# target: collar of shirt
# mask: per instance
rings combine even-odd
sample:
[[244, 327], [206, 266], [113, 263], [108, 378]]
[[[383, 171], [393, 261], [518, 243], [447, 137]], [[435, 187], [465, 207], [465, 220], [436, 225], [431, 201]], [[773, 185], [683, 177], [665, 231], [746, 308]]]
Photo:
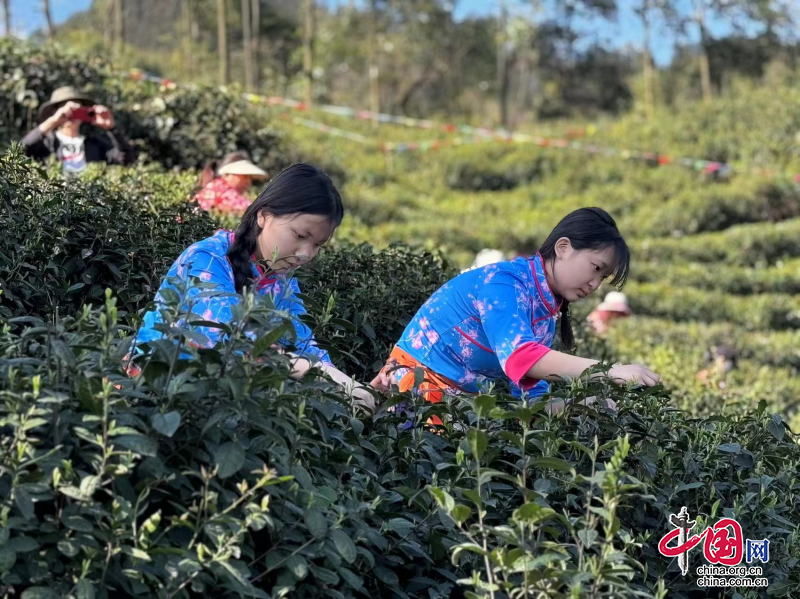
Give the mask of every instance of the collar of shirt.
[[531, 273], [540, 296], [546, 308], [551, 315], [556, 315], [559, 311], [563, 302], [562, 298], [553, 293], [547, 281], [547, 271], [545, 263], [540, 253], [537, 253], [533, 258], [529, 260], [531, 267]]

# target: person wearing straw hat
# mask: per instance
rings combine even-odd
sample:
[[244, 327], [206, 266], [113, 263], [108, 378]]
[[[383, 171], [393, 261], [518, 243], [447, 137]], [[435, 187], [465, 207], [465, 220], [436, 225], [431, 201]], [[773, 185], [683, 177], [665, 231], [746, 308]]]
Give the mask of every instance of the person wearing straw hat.
[[254, 180], [265, 180], [268, 176], [266, 172], [251, 162], [246, 152], [237, 151], [226, 155], [220, 160], [215, 160], [208, 163], [200, 176], [199, 185], [200, 189], [195, 198], [201, 208], [206, 211], [215, 211], [228, 214], [242, 215], [252, 201], [243, 195], [246, 190], [252, 186]]
[[[110, 109], [95, 102], [93, 98], [71, 86], [65, 86], [56, 89], [52, 94], [50, 100], [42, 104], [38, 113], [39, 125], [27, 134], [21, 141], [27, 155], [39, 160], [44, 160], [54, 154], [62, 165], [65, 174], [82, 172], [90, 162], [103, 162], [108, 164], [127, 165], [135, 159], [134, 151], [127, 139], [116, 127], [114, 116]], [[94, 132], [82, 131], [84, 124], [94, 126], [104, 131], [100, 136]]]
[[588, 315], [587, 322], [600, 336], [606, 333], [615, 319], [631, 316], [632, 312], [627, 302], [627, 297], [623, 292], [613, 291], [607, 294], [599, 306]]

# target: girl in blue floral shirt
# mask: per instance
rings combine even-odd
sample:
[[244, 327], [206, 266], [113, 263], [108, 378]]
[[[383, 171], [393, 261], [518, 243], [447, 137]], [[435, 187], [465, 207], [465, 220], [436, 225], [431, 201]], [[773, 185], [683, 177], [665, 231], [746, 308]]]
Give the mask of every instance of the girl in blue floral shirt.
[[[276, 309], [292, 314], [297, 340], [293, 376], [301, 376], [313, 366], [323, 370], [336, 382], [353, 388], [354, 402], [374, 411], [374, 401], [371, 393], [333, 366], [326, 351], [318, 347], [310, 329], [298, 319], [305, 313], [297, 280], [287, 275], [287, 271], [300, 267], [313, 259], [341, 222], [344, 213], [340, 195], [325, 172], [306, 164], [294, 164], [278, 174], [248, 208], [235, 232], [222, 230], [186, 249], [171, 266], [155, 297], [156, 308], [146, 314], [135, 342], [137, 347], [161, 338], [162, 334], [155, 326], [164, 321], [158, 305], [165, 303], [161, 292], [167, 289], [179, 291], [170, 281], [177, 278], [185, 282], [187, 289], [181, 300], [185, 306], [191, 305], [191, 312], [204, 321], [227, 323], [233, 319], [231, 307], [238, 303], [244, 287], [250, 287], [262, 295], [272, 295]], [[223, 330], [214, 327], [196, 326], [194, 330], [208, 338], [207, 347], [213, 347], [224, 338]], [[209, 295], [208, 290], [188, 284], [193, 278], [214, 285], [219, 294]], [[134, 365], [129, 371], [135, 375], [139, 369]], [[261, 264], [269, 266], [269, 272], [265, 271]]]
[[[629, 250], [613, 219], [600, 208], [583, 208], [568, 215], [554, 229], [536, 255], [493, 264], [462, 273], [437, 290], [421, 308], [407, 326], [385, 366], [372, 383], [376, 387], [385, 390], [395, 385], [403, 392], [414, 386], [414, 368], [423, 367], [424, 379], [419, 391], [429, 402], [440, 402], [444, 393], [478, 393], [485, 382], [504, 377], [509, 380], [515, 394], [540, 395], [550, 390], [548, 382], [563, 377], [577, 377], [598, 361], [551, 350], [557, 318], [561, 317], [561, 342], [570, 349], [574, 343], [568, 310], [569, 304], [593, 294], [605, 279], [610, 278], [612, 285], [621, 287], [628, 277]], [[660, 377], [642, 365], [613, 365], [608, 376], [618, 381], [635, 381], [647, 385], [657, 385]]]

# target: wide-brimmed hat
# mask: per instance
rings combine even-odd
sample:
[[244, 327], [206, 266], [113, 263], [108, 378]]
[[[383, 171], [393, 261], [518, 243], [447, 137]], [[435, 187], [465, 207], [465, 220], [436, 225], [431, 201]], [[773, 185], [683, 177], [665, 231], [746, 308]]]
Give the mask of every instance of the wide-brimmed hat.
[[612, 291], [607, 294], [601, 304], [596, 309], [600, 311], [617, 312], [625, 314], [631, 314], [632, 312], [628, 304], [626, 295], [622, 292]]
[[253, 177], [266, 179], [268, 176], [267, 172], [257, 166], [247, 159], [243, 159], [225, 165], [219, 168], [217, 172], [219, 176], [228, 174], [237, 175], [245, 175]]
[[38, 121], [42, 122], [48, 119], [62, 105], [67, 102], [72, 101], [77, 102], [85, 106], [90, 106], [96, 103], [92, 97], [84, 93], [72, 86], [64, 86], [56, 89], [52, 94], [50, 100], [42, 104], [38, 112]]

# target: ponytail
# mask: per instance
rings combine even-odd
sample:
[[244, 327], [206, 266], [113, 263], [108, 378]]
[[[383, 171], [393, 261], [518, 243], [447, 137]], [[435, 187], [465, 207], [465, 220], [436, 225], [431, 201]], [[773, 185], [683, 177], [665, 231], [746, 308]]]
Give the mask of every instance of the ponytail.
[[560, 323], [560, 336], [562, 344], [568, 349], [573, 350], [575, 345], [574, 340], [574, 335], [571, 324], [569, 305], [571, 304], [567, 301], [563, 300], [560, 307], [561, 322]]
[[235, 285], [237, 293], [242, 293], [243, 288], [253, 283], [251, 259], [256, 250], [259, 236], [263, 230], [258, 223], [258, 215], [264, 213], [277, 217], [304, 214], [320, 215], [327, 217], [334, 228], [341, 223], [344, 211], [340, 195], [328, 175], [316, 167], [301, 162], [288, 167], [279, 173], [264, 189], [258, 197], [246, 210], [236, 231], [234, 241], [228, 251], [227, 255], [233, 268]]

